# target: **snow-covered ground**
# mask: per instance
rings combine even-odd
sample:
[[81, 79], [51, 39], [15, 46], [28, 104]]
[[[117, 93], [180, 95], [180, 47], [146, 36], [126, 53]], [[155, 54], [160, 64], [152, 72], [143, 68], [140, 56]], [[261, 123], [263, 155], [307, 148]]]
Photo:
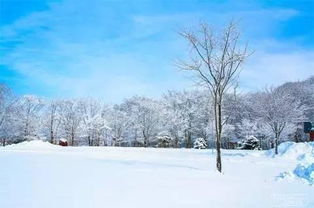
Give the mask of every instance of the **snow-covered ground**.
[[314, 207], [314, 186], [311, 181], [314, 177], [314, 173], [311, 168], [314, 162], [314, 144], [303, 144], [285, 143], [280, 146], [280, 154], [275, 157], [268, 151], [255, 151], [223, 150], [223, 175], [215, 171], [215, 153], [211, 150], [134, 148], [100, 147], [61, 147], [38, 141], [32, 141], [0, 148], [0, 208], [7, 208], [118, 208], [169, 208], [250, 207], [284, 207]]

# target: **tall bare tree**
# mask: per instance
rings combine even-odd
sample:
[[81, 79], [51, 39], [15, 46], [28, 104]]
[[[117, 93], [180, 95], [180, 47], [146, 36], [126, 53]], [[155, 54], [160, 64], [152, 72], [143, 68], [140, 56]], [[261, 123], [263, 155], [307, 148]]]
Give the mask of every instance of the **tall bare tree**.
[[222, 168], [221, 155], [221, 141], [223, 125], [225, 124], [222, 113], [222, 104], [224, 95], [237, 77], [242, 64], [248, 55], [247, 50], [247, 46], [241, 48], [239, 41], [240, 34], [235, 23], [232, 22], [226, 26], [222, 33], [214, 33], [214, 30], [207, 24], [201, 23], [196, 30], [185, 30], [179, 33], [192, 47], [191, 55], [189, 61], [180, 61], [179, 67], [185, 70], [193, 71], [197, 82], [200, 85], [205, 86], [212, 97], [213, 101], [215, 124], [216, 148], [217, 152], [216, 165], [218, 171], [221, 172]]

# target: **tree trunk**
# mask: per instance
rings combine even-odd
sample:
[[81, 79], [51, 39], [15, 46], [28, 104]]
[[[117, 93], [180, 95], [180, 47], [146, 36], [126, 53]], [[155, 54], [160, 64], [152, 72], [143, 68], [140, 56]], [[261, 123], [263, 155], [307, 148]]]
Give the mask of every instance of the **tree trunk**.
[[279, 135], [280, 134], [276, 133], [275, 138], [274, 144], [275, 146], [275, 154], [278, 154], [278, 141], [279, 137], [278, 139]]
[[25, 126], [24, 134], [24, 138], [28, 136], [28, 120]]
[[187, 138], [186, 136], [187, 142], [187, 148], [191, 148], [192, 147], [191, 140], [191, 135], [190, 131], [187, 131]]
[[74, 146], [74, 132], [72, 130], [71, 135], [71, 145]]
[[192, 137], [191, 139], [192, 136], [190, 131], [189, 130], [185, 130], [184, 137], [185, 135], [185, 148], [192, 148]]
[[53, 121], [51, 121], [50, 132], [50, 143], [53, 144], [54, 142], [54, 138], [53, 125]]
[[221, 157], [220, 144], [220, 140], [219, 142], [218, 138], [217, 136], [216, 145], [217, 154], [216, 159], [216, 166], [218, 171], [221, 172], [222, 168]]
[[53, 144], [54, 144], [54, 140], [53, 131], [51, 129], [51, 134], [50, 143]]
[[97, 134], [97, 146], [100, 146], [100, 135], [97, 131], [96, 136]]
[[148, 137], [147, 139], [144, 129], [143, 132], [144, 142], [143, 140], [144, 144], [143, 143], [144, 147], [147, 147], [148, 145]]
[[222, 168], [221, 155], [221, 140], [222, 126], [221, 109], [221, 102], [217, 103], [219, 102], [215, 101], [215, 119], [216, 139], [216, 149], [217, 153], [216, 160], [216, 166], [218, 171], [221, 172]]
[[278, 146], [277, 139], [275, 139], [275, 154], [278, 154]]
[[262, 149], [262, 139], [260, 137], [259, 142], [259, 147], [261, 151]]
[[88, 142], [89, 146], [92, 146], [91, 138], [89, 134], [88, 138]]
[[176, 135], [175, 137], [175, 148], [176, 148], [180, 147], [178, 146], [179, 140], [179, 139]]

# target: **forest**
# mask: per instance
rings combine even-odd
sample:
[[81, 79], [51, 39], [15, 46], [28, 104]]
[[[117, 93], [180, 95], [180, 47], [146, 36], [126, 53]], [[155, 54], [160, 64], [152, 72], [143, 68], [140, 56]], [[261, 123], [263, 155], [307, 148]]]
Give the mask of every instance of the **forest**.
[[[204, 90], [182, 91], [169, 91], [165, 93], [159, 99], [153, 99], [149, 97], [135, 96], [126, 99], [120, 104], [108, 104], [102, 100], [93, 98], [57, 99], [46, 99], [33, 95], [17, 95], [6, 84], [0, 84], [0, 140], [3, 146], [28, 140], [42, 140], [57, 144], [60, 139], [66, 139], [73, 146], [87, 145], [92, 146], [160, 147], [185, 148], [199, 147], [204, 148], [215, 148], [214, 119], [212, 105], [212, 99]], [[278, 138], [278, 142], [289, 141], [308, 141], [307, 137], [303, 132], [303, 121], [314, 121], [314, 76], [303, 81], [293, 82], [288, 82], [276, 87], [270, 87], [254, 92], [241, 92], [236, 88], [231, 89], [224, 96], [222, 110], [224, 128], [222, 133], [221, 146], [225, 149], [233, 149], [238, 147], [240, 143], [253, 136], [259, 140], [260, 149], [269, 149], [273, 147], [275, 138]]]

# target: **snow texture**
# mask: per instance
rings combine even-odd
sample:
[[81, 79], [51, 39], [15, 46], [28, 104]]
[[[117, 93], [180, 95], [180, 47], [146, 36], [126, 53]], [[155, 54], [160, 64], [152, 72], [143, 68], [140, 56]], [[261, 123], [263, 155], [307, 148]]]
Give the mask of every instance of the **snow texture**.
[[[291, 170], [286, 172], [280, 173], [279, 178], [283, 179], [288, 178], [286, 179], [299, 178], [313, 186], [314, 182], [314, 142], [302, 143], [286, 142], [281, 144], [280, 144], [278, 148], [278, 157], [282, 157], [283, 158], [288, 159], [291, 161], [295, 161], [295, 167]], [[267, 155], [273, 156], [273, 150], [269, 150]]]
[[[182, 208], [235, 207], [248, 208], [255, 207], [259, 208], [272, 207], [314, 207], [314, 188], [306, 181], [314, 175], [308, 174], [313, 171], [313, 165], [303, 166], [307, 169], [299, 167], [293, 172], [296, 166], [312, 160], [313, 143], [301, 144], [285, 143], [280, 146], [280, 155], [274, 157], [264, 151], [248, 150], [222, 150], [223, 168], [223, 174], [218, 173], [215, 169], [215, 154], [214, 150], [146, 148], [98, 147], [62, 147], [39, 141], [31, 141], [0, 148], [0, 208], [20, 207], [27, 208], [67, 208], [71, 207], [80, 208], [100, 208], [104, 207], [115, 208], [142, 208], [146, 207], [155, 208]], [[294, 177], [283, 176], [281, 180], [275, 180], [281, 172]]]
[[308, 165], [303, 165], [299, 164], [295, 169], [293, 172], [295, 175], [306, 180], [311, 184], [313, 184], [314, 182], [314, 163], [312, 163]]

